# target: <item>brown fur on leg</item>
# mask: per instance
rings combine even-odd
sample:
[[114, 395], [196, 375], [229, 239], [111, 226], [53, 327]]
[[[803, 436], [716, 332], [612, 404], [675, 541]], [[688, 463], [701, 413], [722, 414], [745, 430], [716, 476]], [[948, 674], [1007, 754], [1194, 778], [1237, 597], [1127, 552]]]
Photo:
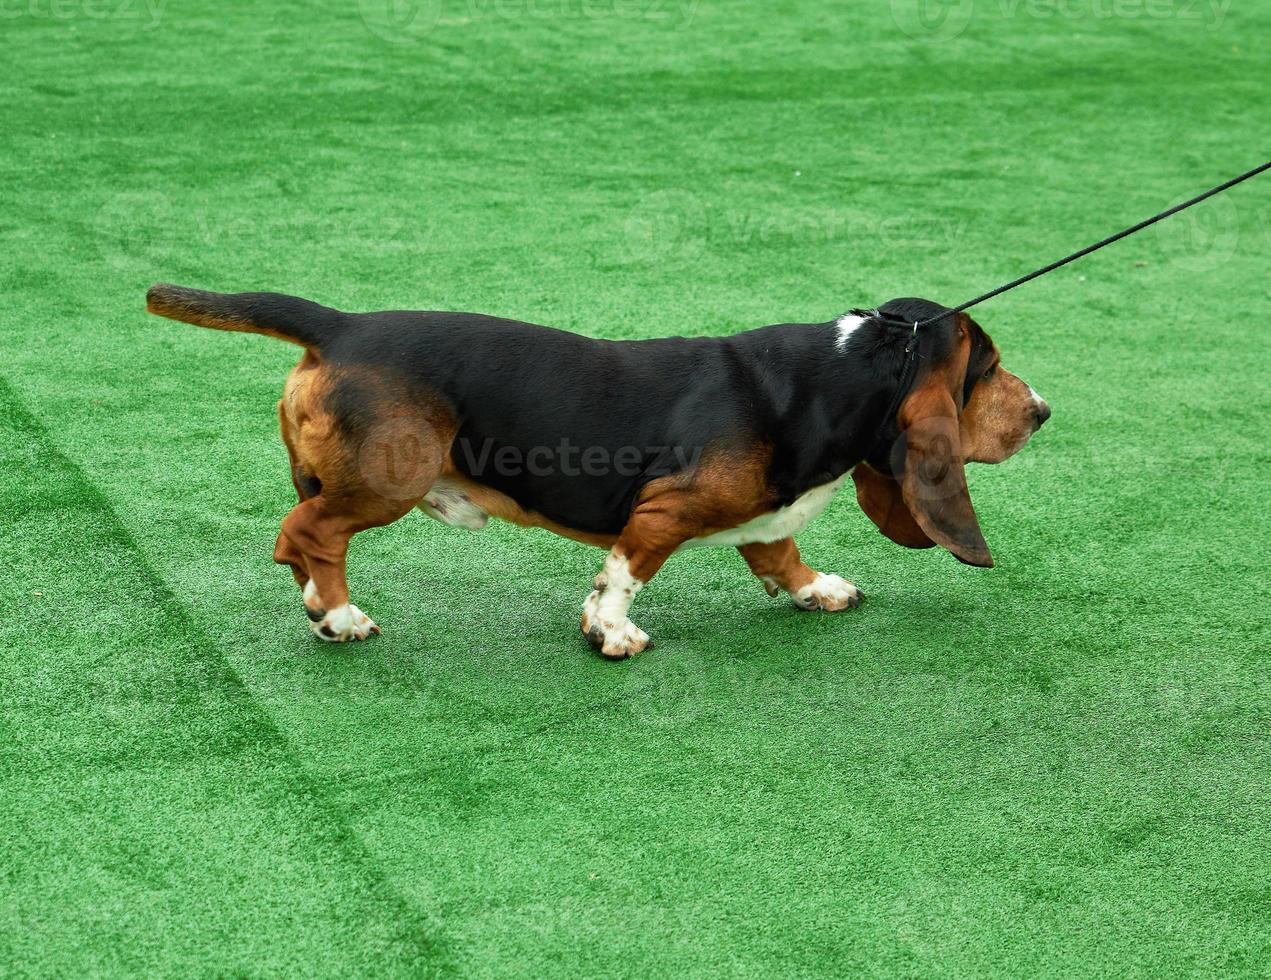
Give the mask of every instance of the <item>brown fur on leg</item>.
[[298, 504], [283, 521], [281, 537], [287, 540], [289, 555], [300, 554], [313, 586], [311, 598], [318, 600], [325, 611], [348, 603], [348, 590], [345, 572], [348, 546], [353, 536], [360, 531], [390, 523], [408, 512], [419, 501], [393, 501], [368, 495], [362, 499], [346, 496], [328, 497], [325, 493]]
[[644, 512], [637, 508], [610, 553], [584, 605], [581, 627], [591, 645], [606, 657], [620, 659], [639, 653], [653, 645], [648, 636], [631, 622], [628, 613], [636, 594], [656, 573], [669, 557], [687, 538], [687, 527], [672, 514], [656, 509]]
[[762, 582], [769, 595], [775, 597], [781, 589], [793, 593], [813, 582], [818, 573], [803, 562], [793, 538], [786, 538], [779, 541], [768, 543], [754, 543], [742, 545], [738, 549], [752, 571]]
[[[391, 523], [418, 505], [442, 470], [454, 432], [454, 421], [437, 399], [418, 404], [402, 399], [400, 389], [367, 371], [332, 367], [308, 351], [289, 377], [279, 409], [281, 435], [288, 451], [292, 477], [300, 503], [285, 517], [275, 551], [275, 560], [290, 566], [304, 593], [306, 613], [316, 634], [327, 640], [361, 639], [380, 630], [350, 601], [345, 568], [351, 538], [362, 530]], [[340, 407], [351, 404], [359, 407], [352, 412]]]
[[591, 645], [606, 657], [620, 659], [636, 654], [652, 646], [650, 638], [630, 621], [628, 613], [636, 594], [656, 573], [675, 550], [690, 537], [693, 525], [684, 522], [682, 514], [652, 504], [638, 506], [624, 528], [594, 583], [595, 587], [584, 604], [581, 628]]
[[616, 659], [636, 654], [651, 645], [648, 636], [632, 624], [627, 614], [636, 593], [655, 575], [672, 553], [686, 542], [723, 528], [732, 527], [762, 511], [764, 502], [755, 493], [756, 480], [746, 478], [762, 470], [764, 459], [758, 454], [750, 458], [722, 454], [701, 464], [695, 472], [657, 479], [646, 485], [584, 605], [582, 628], [590, 643], [604, 655]]
[[310, 577], [312, 588], [306, 590], [306, 610], [311, 619], [348, 602], [348, 592], [345, 574], [345, 564], [348, 545], [354, 530], [341, 515], [331, 513], [327, 500], [320, 496], [299, 503], [283, 520], [281, 537], [286, 539], [292, 552], [300, 554]]
[[746, 544], [738, 549], [756, 576], [760, 578], [769, 594], [775, 597], [780, 589], [787, 591], [800, 609], [810, 610], [837, 611], [859, 605], [864, 595], [855, 585], [837, 576], [818, 572], [804, 563], [792, 537], [777, 542]]
[[280, 532], [276, 541], [273, 559], [276, 563], [289, 566], [299, 587], [303, 590], [308, 583], [310, 577], [303, 553], [299, 551], [285, 535]]

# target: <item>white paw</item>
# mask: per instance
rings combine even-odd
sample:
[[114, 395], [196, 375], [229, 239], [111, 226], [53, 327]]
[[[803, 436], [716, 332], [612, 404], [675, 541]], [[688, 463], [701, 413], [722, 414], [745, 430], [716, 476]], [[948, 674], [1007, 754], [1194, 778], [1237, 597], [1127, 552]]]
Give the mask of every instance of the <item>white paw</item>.
[[604, 656], [613, 659], [623, 659], [650, 648], [652, 644], [646, 633], [625, 617], [618, 619], [606, 617], [601, 607], [601, 590], [590, 593], [584, 605], [581, 627], [590, 644]]
[[311, 630], [321, 639], [328, 642], [345, 642], [365, 639], [371, 635], [380, 633], [380, 628], [356, 606], [350, 603], [325, 611], [311, 579], [304, 589], [305, 610]]
[[319, 620], [310, 622], [310, 627], [316, 636], [327, 642], [345, 642], [365, 639], [371, 635], [380, 633], [380, 628], [354, 604], [347, 604], [329, 611]]
[[794, 602], [802, 609], [811, 610], [838, 611], [846, 608], [858, 606], [864, 597], [862, 592], [853, 584], [836, 575], [818, 573], [814, 581], [793, 593]]

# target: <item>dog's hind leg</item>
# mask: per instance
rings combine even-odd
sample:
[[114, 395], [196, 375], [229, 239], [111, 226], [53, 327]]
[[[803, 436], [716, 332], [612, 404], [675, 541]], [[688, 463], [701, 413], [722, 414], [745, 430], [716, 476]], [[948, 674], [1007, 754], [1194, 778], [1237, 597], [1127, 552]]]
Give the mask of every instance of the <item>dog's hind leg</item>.
[[[303, 591], [305, 611], [313, 632], [323, 640], [338, 642], [363, 639], [380, 630], [349, 598], [345, 564], [350, 541], [360, 531], [391, 523], [418, 505], [440, 474], [453, 433], [453, 422], [445, 413], [405, 402], [395, 404], [371, 387], [343, 377], [330, 385], [309, 385], [308, 397], [296, 397], [282, 411], [284, 437], [292, 462], [292, 474], [300, 502], [283, 520], [274, 560], [290, 566]], [[346, 411], [331, 406], [352, 406]]]
[[[307, 471], [298, 458], [290, 420], [286, 411], [285, 402], [280, 400], [278, 405], [281, 435], [288, 454], [292, 482], [301, 503], [321, 493], [321, 484], [317, 477]], [[298, 585], [303, 590], [307, 585], [310, 578], [303, 554], [281, 531], [276, 541], [274, 561], [289, 566]]]
[[[352, 536], [364, 526], [374, 526], [347, 514], [349, 500], [342, 501], [344, 508], [320, 495], [301, 503], [284, 518], [280, 540], [292, 555], [298, 554], [308, 574], [303, 586], [305, 612], [316, 635], [330, 641], [360, 640], [379, 630], [360, 609], [350, 603], [346, 575], [347, 550]], [[297, 562], [287, 561], [295, 570]]]
[[334, 642], [364, 639], [380, 628], [350, 600], [346, 574], [346, 561], [350, 540], [360, 531], [390, 523], [415, 507], [419, 500], [396, 500], [324, 492], [297, 505], [283, 521], [280, 542], [285, 542], [286, 556], [299, 555], [308, 574], [303, 590], [305, 611], [313, 631], [319, 638]]

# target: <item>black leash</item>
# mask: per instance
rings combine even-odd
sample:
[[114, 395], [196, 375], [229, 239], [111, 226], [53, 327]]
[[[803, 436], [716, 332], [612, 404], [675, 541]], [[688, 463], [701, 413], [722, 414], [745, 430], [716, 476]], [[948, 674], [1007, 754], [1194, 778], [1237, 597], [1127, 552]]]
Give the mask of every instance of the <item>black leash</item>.
[[983, 294], [947, 312], [926, 319], [915, 324], [915, 330], [941, 319], [945, 316], [959, 313], [1028, 282], [1120, 240], [1170, 216], [1201, 202], [1271, 168], [1271, 160], [1189, 200], [1173, 207], [1037, 270]]
[[1195, 197], [1023, 276], [983, 294], [950, 310], [914, 323], [904, 350], [904, 361], [897, 389], [883, 419], [883, 426], [874, 445], [875, 450], [887, 431], [912, 383], [917, 364], [918, 330], [925, 326], [961, 312], [1046, 274], [1122, 239], [1209, 198], [1271, 168], [1271, 160]]

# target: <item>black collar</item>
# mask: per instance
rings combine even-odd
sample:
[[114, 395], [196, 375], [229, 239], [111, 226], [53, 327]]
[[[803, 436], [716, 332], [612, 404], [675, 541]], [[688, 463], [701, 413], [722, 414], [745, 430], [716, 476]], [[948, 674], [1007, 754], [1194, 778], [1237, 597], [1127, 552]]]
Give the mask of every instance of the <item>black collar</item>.
[[869, 453], [869, 457], [874, 457], [888, 434], [903, 400], [908, 393], [915, 379], [918, 357], [918, 321], [914, 321], [913, 328], [910, 333], [904, 351], [904, 359], [896, 388], [880, 424], [877, 435]]

